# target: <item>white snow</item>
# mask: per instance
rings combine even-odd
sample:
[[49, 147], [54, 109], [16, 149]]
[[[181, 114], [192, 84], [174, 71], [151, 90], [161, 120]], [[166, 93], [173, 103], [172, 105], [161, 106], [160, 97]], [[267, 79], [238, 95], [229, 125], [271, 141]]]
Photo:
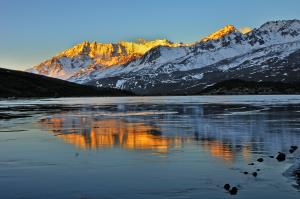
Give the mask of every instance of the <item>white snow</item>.
[[116, 84], [116, 88], [120, 88], [121, 89], [123, 85], [127, 80], [118, 80]]
[[198, 79], [199, 80], [203, 78], [203, 73], [199, 73], [201, 74], [192, 75], [191, 77], [195, 79]]

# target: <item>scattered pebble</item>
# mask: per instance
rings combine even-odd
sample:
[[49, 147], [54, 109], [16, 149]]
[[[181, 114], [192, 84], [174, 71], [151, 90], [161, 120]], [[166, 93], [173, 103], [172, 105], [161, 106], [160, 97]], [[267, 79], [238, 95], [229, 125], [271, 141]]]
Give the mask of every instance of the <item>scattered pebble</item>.
[[296, 177], [300, 178], [300, 169], [296, 170], [293, 172]]
[[256, 173], [258, 172], [254, 172], [251, 174], [255, 177], [257, 177], [258, 174]]
[[236, 195], [238, 191], [239, 190], [235, 187], [231, 187], [233, 188], [228, 192], [232, 195]]
[[262, 158], [258, 158], [257, 161], [259, 162], [263, 162], [265, 160]]
[[[225, 184], [224, 187], [225, 190], [230, 191], [228, 192], [232, 195], [236, 195], [238, 191], [238, 188], [236, 187], [232, 187], [230, 190], [230, 184]], [[287, 160], [286, 159], [286, 154], [281, 152], [278, 152], [278, 156], [277, 154], [276, 158], [279, 162]], [[294, 153], [298, 148], [299, 147], [294, 145], [290, 147], [289, 151], [290, 153]], [[260, 171], [260, 169], [256, 169], [257, 172], [255, 172], [252, 173], [253, 176], [256, 177], [258, 176], [258, 171]], [[296, 170], [298, 171], [294, 172], [294, 175], [298, 177], [300, 176], [300, 170]], [[263, 158], [259, 158], [258, 157], [257, 162], [263, 162], [264, 160]], [[245, 171], [242, 173], [246, 175], [249, 174], [247, 171]], [[250, 163], [247, 165], [254, 165], [254, 163]], [[274, 158], [274, 156], [269, 156], [269, 158]]]
[[230, 184], [225, 184], [224, 187], [225, 190], [229, 190], [230, 188]]
[[281, 152], [278, 152], [278, 154], [276, 158], [279, 162], [284, 161], [285, 161], [286, 157], [287, 156], [283, 153]]
[[290, 148], [295, 151], [296, 150], [298, 149], [298, 146], [292, 145]]

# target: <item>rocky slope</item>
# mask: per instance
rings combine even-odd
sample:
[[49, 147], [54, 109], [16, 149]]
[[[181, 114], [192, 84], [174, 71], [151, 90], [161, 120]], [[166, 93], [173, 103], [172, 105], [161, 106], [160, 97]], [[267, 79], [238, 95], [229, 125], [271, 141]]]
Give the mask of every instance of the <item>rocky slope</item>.
[[[104, 62], [98, 61], [102, 65], [99, 67], [94, 64], [95, 59], [91, 60], [91, 55], [87, 56], [90, 61], [86, 61], [81, 64], [83, 69], [78, 72], [74, 72], [72, 76], [69, 76], [68, 80], [78, 83], [96, 85], [99, 87], [108, 87], [124, 89], [147, 95], [152, 94], [188, 94], [198, 92], [205, 88], [218, 82], [230, 79], [238, 79], [256, 81], [299, 82], [300, 78], [300, 20], [281, 20], [268, 22], [244, 35], [231, 25], [226, 26], [218, 31], [191, 45], [166, 43], [162, 45], [154, 45], [142, 54], [126, 61], [114, 62], [103, 67]], [[68, 64], [63, 64], [58, 67], [66, 68], [70, 68]]]
[[272, 82], [263, 82], [247, 81], [231, 79], [232, 80], [227, 80], [219, 82], [202, 90], [200, 93], [195, 93], [197, 96], [198, 94], [205, 95], [255, 95], [260, 94], [264, 95], [277, 94], [300, 94], [300, 82], [294, 83]]
[[92, 86], [82, 85], [44, 76], [18, 71], [11, 70], [0, 68], [0, 77], [1, 81], [0, 88], [0, 98], [17, 97], [27, 98], [36, 97], [68, 97], [91, 96], [115, 96], [132, 95], [132, 93], [127, 92], [109, 88], [97, 88]]

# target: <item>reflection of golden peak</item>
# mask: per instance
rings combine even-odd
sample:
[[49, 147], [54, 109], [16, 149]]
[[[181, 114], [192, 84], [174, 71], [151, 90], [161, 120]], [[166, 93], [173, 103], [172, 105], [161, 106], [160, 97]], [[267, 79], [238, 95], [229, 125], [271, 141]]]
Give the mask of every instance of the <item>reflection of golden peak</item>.
[[[126, 120], [118, 119], [110, 119], [94, 120], [88, 117], [54, 117], [41, 120], [40, 124], [65, 142], [73, 145], [80, 149], [94, 149], [119, 147], [132, 150], [145, 150], [157, 153], [158, 154], [164, 154], [169, 152], [171, 148], [181, 148], [184, 143], [190, 143], [194, 141], [194, 138], [188, 137], [166, 137], [162, 136], [161, 130], [159, 127], [141, 122], [130, 122]], [[203, 150], [207, 152], [212, 156], [220, 159], [228, 163], [234, 161], [237, 152], [241, 153], [242, 157], [246, 160], [250, 160], [250, 146], [243, 146], [243, 148], [237, 150], [231, 147], [233, 145], [223, 142], [222, 140], [206, 138], [197, 138]]]
[[234, 155], [231, 149], [226, 145], [221, 142], [217, 141], [207, 140], [202, 140], [202, 143], [201, 143], [204, 149], [205, 150], [209, 152], [212, 156], [220, 158], [225, 161], [232, 161], [234, 157]]
[[79, 126], [86, 126], [86, 122], [91, 122], [90, 127], [87, 132], [82, 129], [78, 131], [80, 132], [76, 132], [76, 128], [71, 128], [72, 122], [68, 124], [66, 121], [61, 118], [51, 118], [40, 121], [42, 125], [44, 125], [54, 133], [56, 134], [56, 136], [62, 139], [66, 142], [72, 144], [81, 149], [90, 149], [105, 148], [109, 147], [118, 146], [128, 149], [151, 150], [160, 153], [167, 153], [170, 146], [178, 147], [182, 142], [181, 138], [168, 138], [160, 136], [160, 131], [157, 127], [149, 125], [143, 123], [139, 123], [125, 122], [124, 120], [120, 120], [110, 119], [94, 121], [80, 120]]
[[225, 36], [232, 33], [237, 31], [237, 29], [232, 25], [226, 25], [226, 26], [217, 31], [213, 33], [201, 40], [202, 41], [216, 40]]
[[[201, 142], [202, 140], [201, 144], [204, 150], [208, 152], [214, 157], [220, 158], [221, 159], [226, 162], [230, 162], [234, 161], [236, 151], [233, 150], [236, 150], [229, 146], [231, 145], [226, 144], [221, 141], [209, 139], [202, 139]], [[249, 146], [245, 145], [241, 150], [242, 154], [241, 154], [244, 159], [246, 160], [250, 160], [251, 153], [250, 152]]]

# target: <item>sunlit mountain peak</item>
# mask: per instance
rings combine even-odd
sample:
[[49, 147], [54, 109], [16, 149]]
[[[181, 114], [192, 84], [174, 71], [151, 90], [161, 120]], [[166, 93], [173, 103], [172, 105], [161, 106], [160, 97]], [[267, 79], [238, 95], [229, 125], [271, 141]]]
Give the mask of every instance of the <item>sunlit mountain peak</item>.
[[227, 25], [217, 31], [213, 33], [201, 40], [202, 41], [216, 40], [230, 34], [234, 32], [235, 32], [239, 31], [232, 25]]
[[250, 27], [242, 27], [244, 28], [240, 28], [239, 30], [242, 34], [246, 34], [252, 31], [253, 29]]
[[[140, 39], [135, 42], [119, 41], [121, 42], [115, 43], [98, 43], [95, 41], [93, 42], [85, 41], [76, 45], [75, 46], [64, 51], [57, 55], [57, 56], [61, 56], [72, 57], [80, 55], [88, 55], [93, 58], [96, 57], [112, 57], [121, 55], [138, 54], [136, 55], [143, 54], [152, 48], [158, 46], [163, 46], [176, 47], [180, 45], [181, 44], [177, 44], [173, 43], [166, 39], [149, 40], [141, 39]], [[103, 64], [106, 65], [111, 65], [109, 64]]]
[[62, 79], [67, 79], [71, 76], [81, 68], [86, 68], [86, 66], [97, 67], [108, 67], [116, 65], [120, 65], [125, 64], [142, 56], [148, 51], [153, 48], [158, 46], [162, 46], [173, 47], [183, 46], [184, 44], [173, 43], [166, 39], [149, 40], [141, 39], [135, 42], [122, 41], [115, 43], [101, 43], [85, 41], [74, 46], [58, 54], [49, 60], [47, 60], [38, 65], [33, 67], [34, 68], [29, 71], [33, 72], [46, 75], [52, 77], [58, 77]]
[[137, 58], [145, 54], [149, 50], [154, 47], [158, 46], [162, 46], [175, 47], [179, 46], [181, 44], [176, 44], [164, 39], [150, 40], [150, 41], [143, 39], [144, 40], [139, 39], [137, 42], [133, 42], [121, 41], [117, 43], [101, 43], [85, 41], [79, 44], [75, 45], [75, 46], [64, 51], [57, 55], [56, 57], [75, 57], [81, 55], [85, 55], [95, 59], [96, 63], [105, 66], [109, 66], [127, 63], [127, 62]]

